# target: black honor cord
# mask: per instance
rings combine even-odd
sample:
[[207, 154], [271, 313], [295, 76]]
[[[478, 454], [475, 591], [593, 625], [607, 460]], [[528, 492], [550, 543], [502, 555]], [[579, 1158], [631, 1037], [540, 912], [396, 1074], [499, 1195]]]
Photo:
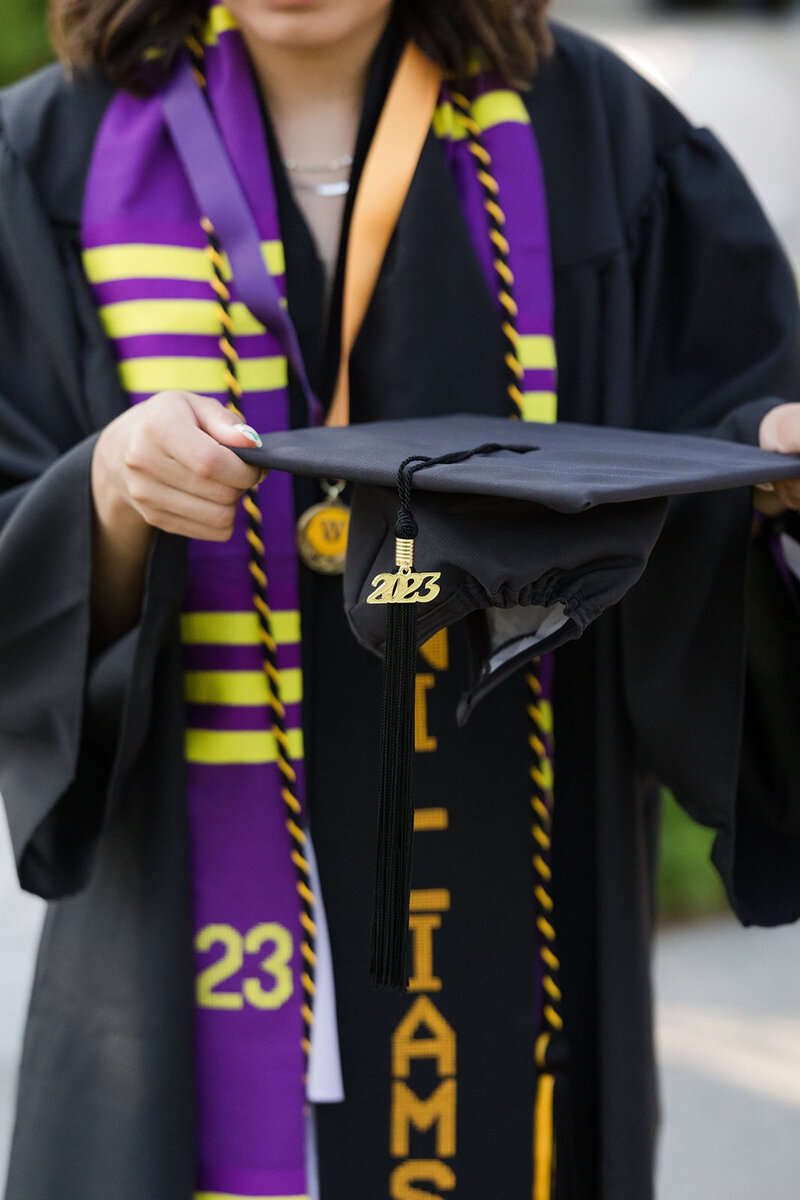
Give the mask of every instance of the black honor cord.
[[537, 447], [489, 443], [470, 450], [435, 457], [413, 456], [403, 461], [398, 471], [399, 509], [395, 528], [397, 572], [377, 576], [372, 585], [378, 585], [367, 602], [387, 605], [381, 740], [381, 766], [374, 903], [371, 944], [371, 980], [374, 986], [404, 990], [408, 987], [409, 969], [408, 937], [414, 815], [413, 774], [415, 747], [415, 685], [417, 642], [416, 603], [427, 603], [439, 595], [439, 572], [414, 572], [413, 553], [418, 527], [411, 508], [413, 474], [429, 467], [463, 462], [472, 457], [506, 451], [526, 454]]

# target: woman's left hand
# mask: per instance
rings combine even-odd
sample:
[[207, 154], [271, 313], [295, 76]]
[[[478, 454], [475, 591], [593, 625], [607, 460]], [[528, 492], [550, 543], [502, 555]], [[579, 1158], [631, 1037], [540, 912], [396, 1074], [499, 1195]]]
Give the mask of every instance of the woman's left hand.
[[[759, 430], [759, 444], [761, 448], [786, 454], [800, 454], [800, 403], [787, 403], [778, 405], [769, 411], [762, 420]], [[785, 509], [800, 510], [800, 471], [798, 477], [758, 487], [755, 493], [755, 507], [767, 515], [775, 515]]]

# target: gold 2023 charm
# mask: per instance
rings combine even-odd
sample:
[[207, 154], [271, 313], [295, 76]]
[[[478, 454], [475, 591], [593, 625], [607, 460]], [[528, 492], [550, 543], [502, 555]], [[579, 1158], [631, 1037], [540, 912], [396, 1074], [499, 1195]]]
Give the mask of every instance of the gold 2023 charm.
[[338, 498], [344, 484], [339, 481], [333, 484], [323, 484], [328, 497], [322, 502], [309, 508], [299, 518], [297, 526], [297, 546], [302, 561], [316, 572], [329, 575], [342, 574], [344, 570], [351, 510]]
[[439, 595], [440, 589], [438, 582], [442, 572], [413, 572], [409, 566], [401, 566], [396, 573], [383, 573], [376, 576], [371, 583], [375, 590], [367, 597], [367, 604], [379, 605], [405, 603], [429, 603]]

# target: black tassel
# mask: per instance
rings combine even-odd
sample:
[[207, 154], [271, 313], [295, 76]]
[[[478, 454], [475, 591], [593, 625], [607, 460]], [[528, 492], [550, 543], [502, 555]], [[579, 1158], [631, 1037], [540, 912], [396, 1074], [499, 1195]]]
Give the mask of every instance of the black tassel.
[[398, 472], [399, 511], [395, 529], [396, 545], [396, 572], [379, 575], [373, 581], [376, 589], [366, 602], [387, 605], [381, 747], [381, 766], [374, 906], [371, 941], [371, 981], [376, 987], [407, 989], [409, 973], [408, 941], [414, 814], [413, 776], [415, 741], [416, 603], [430, 603], [438, 594], [439, 572], [414, 573], [414, 541], [419, 531], [411, 509], [412, 480], [415, 472], [434, 465], [461, 462], [477, 454], [488, 454], [505, 449], [524, 454], [534, 447], [487, 445], [434, 458], [411, 456], [402, 463]]
[[[409, 975], [408, 940], [414, 812], [413, 779], [415, 740], [416, 609], [414, 604], [390, 601], [388, 605], [385, 650], [381, 743], [381, 769], [371, 961], [371, 981], [377, 987], [406, 989]], [[407, 512], [400, 511], [395, 532], [397, 538], [412, 542], [417, 532], [416, 524]]]
[[374, 986], [404, 989], [408, 982], [408, 939], [414, 809], [413, 798], [415, 671], [416, 663], [416, 618], [413, 605], [390, 605], [387, 617], [386, 653], [382, 721], [382, 759], [375, 886], [376, 898], [372, 934], [371, 978]]

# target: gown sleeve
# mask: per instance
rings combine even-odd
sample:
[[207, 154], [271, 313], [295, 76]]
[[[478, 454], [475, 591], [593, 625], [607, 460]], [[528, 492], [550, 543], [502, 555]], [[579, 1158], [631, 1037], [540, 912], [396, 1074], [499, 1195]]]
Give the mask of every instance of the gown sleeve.
[[[166, 635], [176, 581], [175, 539], [157, 539], [151, 556], [141, 620], [136, 629], [98, 655], [92, 656], [90, 607], [92, 528], [90, 465], [96, 435], [71, 384], [71, 374], [94, 348], [83, 346], [51, 227], [38, 204], [29, 177], [0, 134], [0, 613], [0, 783], [20, 880], [24, 888], [52, 900], [76, 892], [85, 886], [114, 793], [143, 742], [149, 708], [149, 687], [159, 646]], [[23, 265], [33, 274], [21, 279]]]
[[[672, 504], [663, 535], [643, 579], [620, 608], [627, 697], [641, 762], [664, 782], [693, 817], [717, 830], [713, 854], [735, 912], [744, 923], [775, 924], [800, 918], [800, 773], [792, 776], [783, 739], [800, 728], [800, 675], [787, 673], [800, 659], [800, 619], [787, 609], [787, 591], [752, 536], [752, 497], [744, 489], [710, 496], [688, 497]], [[636, 284], [638, 423], [646, 428], [701, 432], [756, 444], [761, 416], [776, 403], [800, 400], [800, 321], [795, 280], [781, 247], [738, 168], [710, 132], [690, 128], [683, 122], [671, 145], [660, 154], [656, 184], [630, 230]], [[772, 671], [783, 672], [779, 704], [762, 702]], [[763, 696], [759, 713], [754, 705], [756, 676]]]

